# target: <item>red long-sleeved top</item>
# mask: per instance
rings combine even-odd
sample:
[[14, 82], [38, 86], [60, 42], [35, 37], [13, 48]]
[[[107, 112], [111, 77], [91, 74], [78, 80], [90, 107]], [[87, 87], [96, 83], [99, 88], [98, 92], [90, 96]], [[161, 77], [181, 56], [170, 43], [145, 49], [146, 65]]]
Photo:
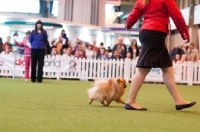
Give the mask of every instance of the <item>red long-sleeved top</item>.
[[171, 17], [175, 24], [177, 28], [180, 33], [182, 38], [185, 40], [190, 38], [188, 31], [188, 29], [183, 17], [179, 9], [176, 4], [175, 0], [150, 0], [149, 4], [145, 5], [143, 2], [143, 0], [137, 0], [133, 9], [127, 19], [126, 24], [127, 29], [130, 29], [137, 21], [143, 14], [144, 16], [144, 20], [141, 30], [144, 29], [155, 30], [167, 33], [168, 35], [169, 31], [168, 24], [170, 23], [169, 18], [170, 17]]

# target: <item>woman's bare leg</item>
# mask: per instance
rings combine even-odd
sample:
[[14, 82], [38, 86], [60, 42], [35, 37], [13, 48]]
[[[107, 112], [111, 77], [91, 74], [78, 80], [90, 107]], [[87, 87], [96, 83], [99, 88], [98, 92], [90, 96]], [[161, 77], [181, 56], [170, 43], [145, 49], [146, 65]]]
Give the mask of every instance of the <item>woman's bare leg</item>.
[[163, 79], [165, 84], [167, 88], [174, 100], [176, 105], [186, 104], [190, 103], [190, 102], [183, 100], [179, 92], [175, 83], [174, 75], [173, 72], [173, 68], [171, 67], [167, 67], [169, 68], [162, 68], [163, 75]]
[[139, 68], [135, 75], [133, 76], [131, 84], [131, 87], [128, 98], [126, 103], [130, 105], [135, 108], [139, 108], [138, 109], [142, 107], [140, 106], [136, 103], [136, 98], [139, 91], [144, 81], [147, 74], [149, 73], [150, 69], [151, 68]]

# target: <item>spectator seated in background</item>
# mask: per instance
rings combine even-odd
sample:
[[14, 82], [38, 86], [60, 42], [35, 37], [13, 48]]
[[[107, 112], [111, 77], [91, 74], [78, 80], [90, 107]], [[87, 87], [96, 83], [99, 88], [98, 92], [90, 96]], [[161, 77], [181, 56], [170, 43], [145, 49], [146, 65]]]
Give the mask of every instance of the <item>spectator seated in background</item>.
[[97, 57], [100, 58], [101, 58], [101, 57], [104, 53], [106, 49], [105, 50], [104, 45], [101, 41], [100, 46], [98, 49]]
[[188, 56], [190, 54], [194, 54], [198, 55], [199, 51], [198, 50], [195, 46], [194, 43], [190, 43], [189, 47], [187, 51]]
[[79, 51], [77, 51], [74, 53], [74, 57], [77, 58], [78, 58], [79, 54]]
[[121, 57], [120, 52], [117, 50], [116, 49], [113, 53], [112, 59], [117, 59], [115, 60], [119, 59], [123, 59], [123, 57]]
[[6, 51], [1, 52], [1, 56], [8, 56], [6, 55], [12, 56], [12, 52], [10, 52], [10, 47], [7, 46], [5, 50]]
[[126, 59], [132, 59], [131, 52], [127, 52], [126, 57]]
[[61, 54], [61, 50], [62, 50], [64, 44], [65, 46], [66, 42], [65, 38], [61, 37], [63, 36], [61, 34], [58, 39], [57, 38], [53, 44], [53, 48], [56, 48], [57, 52], [57, 54], [61, 55], [59, 54]]
[[109, 55], [109, 51], [107, 50], [105, 50], [103, 55], [102, 55], [100, 59], [107, 60], [105, 59], [110, 59]]
[[7, 47], [9, 50], [9, 52], [12, 52], [12, 46], [10, 42], [11, 41], [11, 37], [9, 35], [7, 38], [7, 43], [6, 41], [3, 45], [3, 49], [4, 51]]
[[180, 54], [176, 54], [175, 56], [175, 60], [174, 58], [173, 62], [178, 63], [182, 62], [181, 61], [181, 59]]
[[112, 52], [112, 50], [109, 46], [107, 50], [109, 51], [107, 52]]
[[74, 59], [74, 56], [72, 54], [72, 49], [73, 48], [69, 47], [66, 49], [67, 48], [63, 49], [63, 57], [62, 55], [63, 59]]
[[181, 44], [179, 45], [173, 49], [171, 50], [170, 55], [171, 60], [174, 60], [177, 53], [178, 54], [181, 56], [183, 55], [181, 54], [185, 54], [185, 49], [183, 44]]
[[72, 54], [75, 55], [76, 51], [78, 54], [80, 50], [85, 48], [83, 46], [83, 45], [81, 40], [79, 40], [78, 39], [77, 44], [72, 50]]
[[57, 49], [56, 48], [52, 48], [51, 52], [52, 53], [48, 56], [55, 59], [57, 54]]
[[197, 54], [193, 53], [189, 55], [191, 56], [191, 61], [196, 62], [197, 62]]
[[121, 58], [126, 58], [127, 48], [125, 44], [123, 44], [123, 38], [119, 38], [118, 41], [118, 43], [114, 46], [113, 51], [114, 51], [113, 54], [114, 56], [114, 52], [117, 50], [118, 50]]
[[187, 61], [192, 61], [191, 54], [190, 54], [188, 55], [187, 56]]
[[187, 62], [187, 55], [185, 54], [184, 53], [181, 57], [181, 63]]
[[85, 50], [87, 58], [88, 59], [94, 59], [95, 58], [95, 54], [93, 50], [93, 46], [89, 44], [86, 45], [86, 50]]
[[106, 50], [105, 48], [102, 48], [98, 54], [97, 57], [97, 59], [101, 59], [102, 55], [103, 57]]
[[78, 50], [80, 51], [76, 51], [76, 53], [75, 58], [82, 59], [87, 59], [85, 52], [85, 50], [83, 49]]

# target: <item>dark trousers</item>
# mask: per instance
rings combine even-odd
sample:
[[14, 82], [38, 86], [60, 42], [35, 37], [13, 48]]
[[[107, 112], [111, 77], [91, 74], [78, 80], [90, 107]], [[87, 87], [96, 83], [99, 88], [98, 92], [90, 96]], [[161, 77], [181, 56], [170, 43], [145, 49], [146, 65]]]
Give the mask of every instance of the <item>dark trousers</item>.
[[42, 82], [43, 68], [44, 64], [45, 50], [46, 49], [31, 49], [31, 60], [32, 64], [31, 71], [31, 80], [32, 82], [36, 82], [36, 68], [38, 64], [37, 78], [37, 81], [40, 82]]

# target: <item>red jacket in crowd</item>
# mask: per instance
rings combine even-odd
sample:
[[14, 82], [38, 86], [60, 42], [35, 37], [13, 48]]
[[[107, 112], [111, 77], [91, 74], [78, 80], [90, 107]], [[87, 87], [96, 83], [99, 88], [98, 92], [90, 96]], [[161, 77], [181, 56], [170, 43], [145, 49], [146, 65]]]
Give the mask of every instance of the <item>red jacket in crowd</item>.
[[190, 38], [188, 31], [188, 29], [183, 17], [177, 5], [176, 4], [175, 0], [150, 0], [150, 2], [149, 3], [145, 5], [143, 1], [144, 0], [137, 0], [134, 7], [132, 11], [127, 19], [126, 26], [127, 29], [130, 29], [144, 13], [144, 22], [141, 28], [142, 29], [156, 30], [159, 31], [164, 32], [168, 34], [169, 32], [168, 24], [170, 23], [169, 17], [171, 17], [175, 24], [183, 39], [185, 40]]

